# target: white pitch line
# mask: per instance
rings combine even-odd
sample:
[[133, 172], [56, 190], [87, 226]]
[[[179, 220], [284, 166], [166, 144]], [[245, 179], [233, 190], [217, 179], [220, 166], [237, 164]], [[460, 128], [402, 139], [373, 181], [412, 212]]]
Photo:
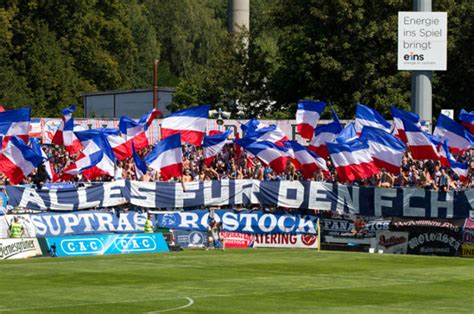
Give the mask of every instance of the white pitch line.
[[166, 312], [178, 310], [186, 308], [192, 306], [194, 304], [194, 300], [192, 298], [186, 297], [184, 298], [188, 300], [188, 303], [185, 305], [178, 307], [167, 309], [150, 312], [146, 313], [147, 314], [153, 314]]

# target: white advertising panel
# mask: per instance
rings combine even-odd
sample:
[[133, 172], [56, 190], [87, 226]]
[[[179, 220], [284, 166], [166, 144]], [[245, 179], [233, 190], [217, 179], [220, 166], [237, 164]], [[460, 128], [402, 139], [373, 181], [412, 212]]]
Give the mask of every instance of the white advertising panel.
[[318, 249], [317, 235], [305, 235], [299, 234], [295, 235], [291, 234], [254, 234], [254, 240], [253, 247], [256, 248], [303, 248]]
[[376, 235], [376, 246], [375, 248], [377, 252], [389, 253], [396, 254], [407, 254], [408, 232], [399, 232], [383, 231], [379, 231]]
[[398, 12], [398, 70], [434, 70], [445, 71], [447, 68], [447, 12]]
[[33, 257], [42, 255], [41, 249], [38, 242], [37, 238], [19, 238], [17, 239], [0, 239], [0, 259], [19, 259]]

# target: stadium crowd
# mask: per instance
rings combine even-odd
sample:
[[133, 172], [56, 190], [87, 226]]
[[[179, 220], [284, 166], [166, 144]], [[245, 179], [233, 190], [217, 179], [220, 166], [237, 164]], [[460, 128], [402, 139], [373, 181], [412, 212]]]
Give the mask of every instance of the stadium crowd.
[[[473, 150], [468, 150], [462, 155], [455, 155], [458, 161], [469, 164], [469, 180], [462, 182], [456, 174], [447, 167], [442, 167], [439, 161], [429, 160], [414, 160], [408, 152], [403, 156], [400, 174], [392, 174], [382, 169], [376, 174], [367, 179], [350, 182], [340, 182], [330, 158], [326, 160], [329, 173], [324, 173], [320, 170], [316, 171], [310, 180], [324, 182], [336, 182], [361, 186], [394, 187], [398, 186], [405, 187], [413, 187], [438, 190], [443, 191], [470, 188], [474, 188], [474, 157]], [[227, 144], [210, 166], [205, 166], [202, 148], [187, 144], [182, 147], [183, 169], [183, 177], [174, 177], [172, 181], [188, 182], [227, 179], [287, 180], [306, 180], [293, 164], [288, 160], [285, 172], [277, 173], [257, 159], [253, 158], [237, 145]], [[59, 174], [76, 160], [77, 155], [71, 155], [60, 146], [46, 144], [43, 148], [53, 166], [54, 172]], [[129, 158], [116, 162], [115, 173], [114, 177], [108, 176], [97, 178], [93, 181], [107, 181], [123, 179], [137, 180], [133, 158]], [[22, 182], [26, 185], [39, 181], [45, 183], [49, 180], [37, 170], [35, 171]], [[139, 181], [160, 181], [159, 173], [149, 167], [147, 172]], [[70, 182], [78, 183], [88, 181], [79, 173]], [[138, 152], [142, 158], [151, 151], [152, 145]], [[8, 179], [0, 173], [0, 186], [9, 184]]]

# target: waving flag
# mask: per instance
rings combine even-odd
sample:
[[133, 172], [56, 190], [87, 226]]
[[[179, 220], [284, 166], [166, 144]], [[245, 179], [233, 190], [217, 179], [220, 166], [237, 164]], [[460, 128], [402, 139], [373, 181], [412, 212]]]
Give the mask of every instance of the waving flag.
[[320, 102], [316, 102], [308, 100], [300, 100], [297, 105], [296, 121], [297, 125], [297, 131], [302, 137], [306, 139], [311, 140], [314, 134], [314, 131], [316, 127], [321, 115], [324, 111], [326, 107], [326, 103], [321, 101]]
[[48, 157], [41, 147], [40, 143], [39, 143], [38, 139], [34, 138], [30, 138], [30, 143], [31, 147], [36, 154], [42, 156], [44, 165], [50, 181], [55, 181], [58, 179], [53, 167]]
[[468, 112], [466, 110], [462, 109], [461, 110], [459, 117], [459, 121], [460, 120], [462, 125], [472, 134], [474, 135], [474, 111]]
[[232, 132], [232, 130], [229, 130], [224, 133], [207, 136], [204, 137], [203, 146], [204, 163], [208, 166], [210, 166], [215, 158], [222, 150], [225, 144], [227, 139]]
[[450, 166], [449, 159], [450, 154], [449, 152], [449, 148], [447, 144], [447, 140], [440, 145], [438, 147], [441, 165], [445, 167], [449, 167]]
[[146, 132], [154, 120], [161, 112], [156, 109], [154, 109], [142, 116], [138, 122], [125, 116], [120, 117], [119, 126], [120, 131], [125, 139], [125, 143], [115, 143], [118, 145], [123, 145], [123, 149], [127, 150], [122, 153], [129, 157], [132, 155], [132, 142], [137, 150], [143, 149], [149, 145], [148, 139], [146, 135]]
[[143, 177], [146, 173], [147, 171], [147, 167], [145, 163], [138, 155], [135, 150], [135, 148], [133, 144], [132, 143], [133, 161], [134, 159], [136, 177], [138, 180]]
[[329, 152], [327, 148], [327, 143], [331, 143], [334, 142], [338, 134], [342, 131], [342, 127], [338, 120], [325, 125], [319, 125], [315, 130], [314, 136], [309, 145], [308, 148], [311, 151], [325, 159], [329, 156]]
[[429, 159], [436, 160], [440, 158], [435, 145], [430, 138], [428, 134], [423, 131], [414, 124], [406, 120], [403, 120], [404, 128], [406, 134], [407, 140], [407, 145], [409, 146], [411, 154], [414, 159], [421, 160]]
[[62, 112], [63, 114], [62, 122], [61, 123], [56, 131], [52, 140], [52, 143], [58, 145], [63, 145], [66, 150], [71, 154], [75, 154], [79, 152], [82, 147], [80, 142], [74, 133], [74, 120], [72, 114], [75, 110], [75, 105], [72, 105], [68, 108], [64, 108]]
[[24, 141], [24, 143], [28, 143], [29, 135], [29, 128], [30, 122], [31, 108], [22, 108], [18, 109], [0, 112], [0, 135], [3, 139], [3, 148], [12, 136], [16, 136]]
[[403, 123], [403, 120], [406, 120], [414, 124], [420, 128], [421, 129], [420, 119], [418, 115], [414, 113], [403, 110], [392, 106], [393, 107], [390, 107], [392, 113], [394, 125], [395, 125], [395, 136], [398, 136], [402, 141], [406, 143], [407, 141]]
[[283, 143], [289, 140], [285, 134], [280, 128], [275, 125], [271, 125], [269, 126], [265, 124], [254, 118], [246, 123], [241, 125], [241, 129], [245, 132], [245, 138], [252, 138], [256, 141], [269, 141], [274, 143], [279, 146], [284, 147]]
[[356, 110], [355, 128], [358, 134], [361, 133], [364, 126], [370, 126], [381, 129], [387, 132], [390, 132], [391, 126], [376, 110], [361, 104], [358, 104]]
[[297, 142], [295, 141], [289, 141], [285, 143], [285, 147], [292, 150], [294, 155], [293, 159], [294, 158], [296, 162], [296, 166], [301, 172], [305, 179], [309, 179], [312, 178], [316, 170], [320, 169], [325, 172], [329, 171], [328, 170], [325, 160]]
[[150, 167], [158, 171], [162, 180], [166, 181], [174, 177], [181, 177], [183, 168], [181, 144], [181, 137], [179, 133], [168, 136], [159, 142], [145, 158], [145, 162], [149, 168]]
[[377, 128], [366, 126], [362, 131], [360, 139], [368, 143], [369, 147], [369, 151], [373, 159], [376, 166], [381, 169], [384, 168], [389, 172], [395, 174], [399, 174], [403, 155], [405, 152], [406, 148], [404, 143], [391, 134]]
[[355, 129], [354, 122], [349, 122], [344, 128], [337, 136], [336, 138], [336, 142], [341, 143], [346, 143], [359, 138]]
[[[250, 133], [255, 132], [253, 131], [269, 126], [256, 119], [257, 118], [252, 118], [252, 119], [245, 123], [242, 123], [240, 127], [246, 133]], [[246, 137], [247, 134], [245, 134]]]
[[443, 141], [448, 139], [448, 145], [451, 152], [461, 154], [466, 150], [473, 147], [474, 137], [461, 125], [447, 116], [442, 114], [438, 117], [437, 125], [433, 133], [435, 135], [439, 137]]
[[450, 167], [452, 171], [458, 175], [460, 180], [465, 182], [469, 180], [469, 168], [467, 163], [461, 163], [456, 161], [451, 155], [449, 151], [448, 142], [449, 141], [445, 141], [441, 146], [440, 153], [442, 166], [449, 167]]
[[74, 163], [65, 169], [61, 179], [67, 180], [71, 179], [74, 175], [81, 174], [89, 180], [92, 180], [103, 175], [113, 176], [115, 171], [115, 156], [104, 134], [100, 133], [87, 143], [85, 147]]
[[234, 140], [235, 143], [241, 146], [246, 150], [266, 164], [279, 174], [285, 171], [288, 158], [292, 156], [288, 153], [288, 149], [282, 147], [275, 144], [271, 142], [265, 141], [257, 141], [254, 139], [248, 137], [238, 140]]
[[4, 174], [9, 180], [12, 185], [18, 184], [38, 167], [43, 162], [43, 157], [37, 154], [20, 139], [16, 136], [12, 136], [0, 156], [0, 172]]
[[[74, 132], [78, 139], [84, 147], [88, 145], [90, 141], [93, 141], [98, 135], [103, 135], [112, 149], [115, 155], [118, 160], [122, 160], [132, 156], [132, 141], [126, 142], [124, 138], [119, 135], [118, 129], [110, 128], [99, 128], [88, 130]], [[99, 141], [103, 139], [102, 136]]]
[[355, 140], [348, 143], [341, 144], [339, 143], [328, 143], [327, 146], [338, 176], [341, 181], [353, 181], [359, 179], [364, 179], [369, 177], [378, 172], [378, 169], [371, 156], [369, 145], [359, 140]]
[[168, 115], [162, 122], [161, 129], [161, 138], [164, 139], [175, 134], [181, 134], [181, 142], [186, 142], [196, 146], [200, 146], [206, 133], [206, 130], [210, 105], [203, 105], [189, 108]]

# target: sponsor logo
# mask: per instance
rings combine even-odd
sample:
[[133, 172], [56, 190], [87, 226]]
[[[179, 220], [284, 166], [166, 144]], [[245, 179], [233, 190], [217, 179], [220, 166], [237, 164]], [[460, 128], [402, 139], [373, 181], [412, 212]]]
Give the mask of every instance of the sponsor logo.
[[317, 237], [313, 235], [303, 235], [302, 234], [301, 239], [304, 245], [309, 246], [311, 246], [315, 244], [317, 240]]
[[173, 214], [164, 214], [162, 218], [162, 224], [165, 226], [173, 226], [177, 224], [176, 220], [176, 216]]
[[424, 61], [424, 55], [422, 54], [416, 54], [413, 52], [408, 53], [410, 54], [405, 54], [403, 57], [404, 60], [407, 61]]
[[461, 244], [460, 242], [453, 237], [443, 233], [423, 233], [416, 236], [409, 240], [408, 244], [409, 244], [410, 249], [413, 249], [419, 246], [423, 246], [425, 244], [432, 242], [439, 242], [447, 244], [456, 250], [458, 250]]
[[392, 236], [388, 238], [384, 235], [381, 235], [379, 238], [379, 245], [384, 246], [382, 247], [388, 248], [392, 247], [396, 245], [405, 243], [407, 240], [407, 238], [403, 236], [398, 237], [396, 236]]
[[156, 244], [153, 238], [149, 236], [125, 236], [114, 239], [114, 245], [117, 250], [121, 252], [133, 252], [154, 251], [156, 248]]
[[204, 238], [203, 234], [199, 232], [191, 232], [188, 237], [188, 241], [190, 245], [194, 245], [194, 246], [198, 245], [202, 245], [203, 244], [205, 239]]
[[85, 253], [99, 253], [104, 251], [104, 245], [100, 239], [96, 238], [78, 238], [76, 239], [65, 239], [61, 241], [60, 245], [63, 252], [67, 255], [81, 255]]

